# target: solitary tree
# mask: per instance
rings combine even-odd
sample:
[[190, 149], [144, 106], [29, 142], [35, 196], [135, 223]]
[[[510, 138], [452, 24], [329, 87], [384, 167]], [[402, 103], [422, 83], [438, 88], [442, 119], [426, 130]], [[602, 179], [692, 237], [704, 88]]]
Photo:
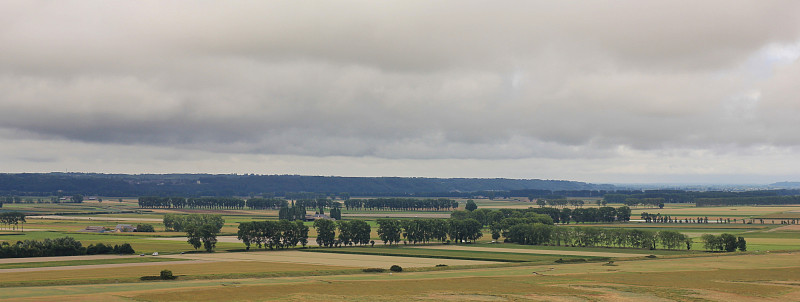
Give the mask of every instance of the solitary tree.
[[477, 209], [478, 208], [476, 204], [473, 200], [472, 201], [471, 199], [466, 202], [465, 209], [468, 211], [473, 211]]
[[336, 225], [333, 221], [325, 219], [319, 219], [314, 222], [314, 226], [317, 231], [317, 237], [316, 241], [319, 246], [330, 247], [334, 245], [335, 239], [335, 233]]

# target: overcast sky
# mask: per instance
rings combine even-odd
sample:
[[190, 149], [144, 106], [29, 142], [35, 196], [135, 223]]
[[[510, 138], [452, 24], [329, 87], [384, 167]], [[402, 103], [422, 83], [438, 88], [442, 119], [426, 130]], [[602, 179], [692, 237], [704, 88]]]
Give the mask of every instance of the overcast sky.
[[800, 178], [800, 1], [280, 1], [24, 1], [0, 1], [0, 172], [38, 172], [171, 173], [176, 172], [380, 176], [477, 177], [564, 179], [601, 183], [636, 182], [767, 183]]

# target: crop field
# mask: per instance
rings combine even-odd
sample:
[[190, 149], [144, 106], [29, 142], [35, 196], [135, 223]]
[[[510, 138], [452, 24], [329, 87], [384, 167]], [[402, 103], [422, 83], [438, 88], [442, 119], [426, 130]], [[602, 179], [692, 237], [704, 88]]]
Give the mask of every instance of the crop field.
[[210, 301], [297, 300], [329, 300], [342, 301], [363, 300], [400, 301], [442, 299], [453, 300], [583, 300], [606, 301], [635, 300], [670, 300], [685, 301], [708, 300], [743, 301], [793, 301], [800, 297], [800, 254], [781, 253], [770, 255], [742, 255], [638, 261], [619, 261], [610, 266], [605, 263], [593, 263], [550, 265], [539, 265], [416, 272], [347, 274], [337, 275], [178, 281], [92, 284], [76, 286], [18, 287], [4, 289], [0, 295], [7, 299], [36, 301], [47, 300], [74, 301], [82, 300], [125, 301], [129, 299], [141, 301]]
[[[127, 257], [123, 258], [118, 257], [114, 258], [98, 259], [76, 260], [52, 261], [26, 262], [4, 263], [0, 261], [0, 273], [8, 272], [7, 269], [18, 269], [31, 268], [50, 267], [79, 266], [90, 265], [118, 264], [133, 263], [146, 263], [155, 262], [180, 261], [181, 259], [147, 257]], [[21, 259], [33, 260], [29, 258], [23, 258]]]
[[297, 274], [314, 274], [326, 271], [345, 271], [354, 267], [308, 264], [288, 262], [218, 261], [189, 261], [164, 257], [163, 263], [136, 263], [54, 267], [50, 267], [46, 270], [33, 268], [26, 271], [20, 271], [16, 269], [0, 270], [0, 287], [10, 287], [22, 284], [37, 285], [84, 284], [115, 282], [137, 282], [140, 276], [157, 275], [163, 269], [171, 270], [175, 275], [196, 278], [224, 277], [229, 274], [240, 275], [265, 276], [283, 276]]
[[499, 248], [481, 247], [458, 245], [439, 245], [435, 246], [424, 246], [418, 248], [439, 250], [456, 251], [483, 252], [497, 253], [535, 255], [555, 255], [559, 256], [596, 257], [610, 258], [617, 257], [641, 257], [646, 255], [637, 253], [609, 252], [585, 251], [579, 250], [575, 250], [571, 251], [563, 250], [525, 249], [515, 248]]
[[419, 258], [399, 256], [371, 255], [367, 255], [339, 253], [312, 253], [296, 250], [290, 250], [286, 251], [262, 251], [252, 252], [216, 254], [197, 254], [175, 255], [170, 257], [186, 259], [213, 261], [251, 261], [268, 263], [264, 265], [271, 265], [271, 263], [289, 263], [323, 265], [336, 265], [340, 266], [370, 268], [377, 267], [389, 268], [387, 266], [396, 264], [402, 267], [433, 267], [439, 264], [444, 264], [449, 266], [493, 264], [496, 262], [490, 261], [484, 261], [453, 259]]
[[[374, 247], [309, 248], [268, 251], [263, 249], [244, 252], [244, 245], [235, 236], [239, 222], [275, 219], [278, 213], [273, 210], [241, 210], [220, 212], [226, 221], [214, 253], [198, 252], [186, 242], [185, 232], [165, 232], [161, 219], [164, 213], [204, 213], [209, 211], [156, 209], [139, 210], [133, 197], [123, 202], [109, 201], [78, 204], [6, 204], [2, 211], [23, 210], [35, 216], [59, 213], [60, 217], [28, 218], [24, 231], [0, 230], [0, 242], [14, 243], [20, 240], [71, 236], [86, 245], [98, 243], [113, 244], [130, 243], [138, 253], [147, 253], [146, 257], [109, 255], [0, 259], [0, 300], [117, 301], [144, 301], [355, 300], [372, 301], [445, 300], [636, 301], [640, 300], [715, 301], [800, 301], [800, 225], [780, 225], [780, 219], [800, 215], [800, 206], [779, 206], [695, 207], [689, 204], [667, 204], [664, 209], [634, 209], [633, 220], [642, 212], [691, 217], [755, 219], [754, 224], [676, 224], [634, 222], [560, 225], [556, 227], [638, 228], [656, 231], [671, 230], [686, 234], [695, 240], [692, 251], [678, 250], [520, 245], [509, 243], [492, 243], [488, 229], [477, 243], [464, 245], [442, 244], [384, 246], [378, 239], [376, 219], [385, 217], [410, 218], [450, 217], [447, 212], [344, 211], [344, 219], [364, 219], [372, 228], [372, 239], [378, 241]], [[746, 238], [748, 252], [722, 253], [705, 252], [699, 237], [703, 234], [728, 233]], [[155, 233], [83, 233], [77, 231], [91, 225], [113, 227], [118, 223], [154, 225]], [[525, 208], [536, 205], [524, 200], [478, 199], [480, 208]], [[141, 281], [140, 276], [157, 276], [162, 269], [171, 270], [179, 279], [171, 281]], [[366, 268], [388, 269], [393, 264], [405, 268], [401, 273], [372, 273], [361, 271]], [[312, 246], [316, 232], [312, 226], [308, 235]], [[162, 256], [149, 256], [158, 251]]]
[[[555, 252], [531, 253], [530, 250], [523, 250], [520, 252], [501, 250], [487, 250], [476, 247], [444, 246], [420, 246], [418, 247], [357, 247], [316, 249], [306, 250], [310, 252], [361, 255], [375, 255], [409, 257], [443, 259], [477, 260], [482, 261], [515, 262], [546, 263], [552, 263], [560, 258], [567, 259], [579, 259], [591, 261], [606, 260], [605, 256], [591, 255], [575, 255], [568, 252], [564, 253]], [[457, 263], [450, 264], [439, 260], [437, 264], [459, 265]], [[470, 265], [479, 263], [465, 263], [461, 265]]]

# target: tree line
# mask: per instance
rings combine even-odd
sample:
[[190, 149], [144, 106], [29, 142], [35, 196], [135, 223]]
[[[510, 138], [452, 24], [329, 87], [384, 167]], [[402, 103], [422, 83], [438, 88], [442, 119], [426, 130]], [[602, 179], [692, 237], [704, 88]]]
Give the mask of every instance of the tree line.
[[426, 243], [435, 240], [442, 242], [449, 240], [456, 242], [473, 242], [482, 237], [482, 229], [483, 225], [478, 221], [472, 218], [460, 219], [453, 218], [449, 219], [377, 219], [378, 228], [377, 232], [381, 240], [386, 244], [396, 244], [400, 242], [415, 244], [418, 243]]
[[17, 241], [14, 245], [4, 241], [0, 246], [0, 258], [46, 257], [53, 256], [68, 256], [94, 254], [131, 254], [135, 253], [131, 245], [127, 243], [112, 246], [99, 243], [95, 245], [90, 245], [88, 248], [83, 246], [81, 242], [71, 237], [63, 237], [63, 238]]
[[344, 205], [347, 210], [374, 210], [397, 211], [449, 211], [458, 208], [458, 202], [454, 200], [445, 198], [433, 199], [399, 198], [376, 198], [372, 199], [350, 199], [344, 201]]
[[720, 235], [705, 234], [701, 236], [701, 240], [703, 243], [706, 250], [715, 251], [721, 251], [732, 252], [738, 250], [742, 251], [746, 251], [746, 240], [742, 237], [736, 237], [728, 233], [724, 233]]
[[610, 207], [572, 209], [568, 208], [559, 209], [550, 207], [521, 209], [498, 209], [494, 210], [484, 209], [479, 209], [472, 211], [455, 211], [451, 214], [451, 218], [472, 218], [478, 220], [482, 225], [487, 226], [499, 222], [503, 219], [513, 217], [520, 218], [525, 216], [529, 213], [543, 215], [549, 218], [549, 221], [545, 220], [539, 222], [547, 224], [559, 223], [564, 224], [568, 224], [573, 221], [577, 223], [612, 222], [625, 222], [630, 220], [631, 209], [626, 206], [616, 208]]
[[16, 230], [20, 222], [23, 224], [22, 230], [24, 231], [24, 223], [26, 223], [25, 214], [21, 212], [16, 211], [12, 212], [4, 212], [0, 213], [0, 224], [5, 225], [7, 229]]
[[681, 249], [685, 247], [688, 251], [692, 246], [692, 240], [684, 234], [674, 231], [658, 231], [618, 228], [610, 229], [591, 227], [558, 227], [536, 223], [514, 224], [502, 232], [504, 241], [530, 245], [576, 246], [581, 247], [625, 247], [649, 249], [657, 249], [660, 245], [661, 249]]
[[245, 200], [231, 197], [201, 197], [195, 198], [146, 196], [144, 197], [139, 197], [138, 204], [140, 208], [181, 208], [204, 209], [243, 209], [246, 203]]
[[248, 251], [253, 243], [259, 248], [280, 249], [297, 246], [298, 243], [305, 247], [308, 241], [308, 234], [309, 228], [300, 221], [293, 222], [283, 219], [278, 221], [262, 221], [244, 222], [240, 223], [238, 227], [237, 238], [243, 241]]
[[163, 218], [163, 223], [167, 231], [185, 232], [187, 236], [187, 242], [197, 249], [202, 246], [207, 251], [213, 251], [217, 242], [216, 238], [225, 222], [221, 215], [209, 214], [194, 214], [186, 215], [166, 214]]

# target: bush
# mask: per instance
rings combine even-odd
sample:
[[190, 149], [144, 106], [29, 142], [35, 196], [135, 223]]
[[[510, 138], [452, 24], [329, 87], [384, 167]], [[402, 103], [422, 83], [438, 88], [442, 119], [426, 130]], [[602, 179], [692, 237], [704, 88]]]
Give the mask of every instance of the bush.
[[128, 243], [124, 243], [121, 245], [115, 245], [114, 248], [114, 253], [121, 254], [135, 254], [135, 252], [131, 245]]
[[387, 269], [379, 268], [365, 268], [361, 270], [364, 272], [385, 272], [386, 270]]
[[397, 265], [392, 265], [390, 268], [391, 271], [396, 272], [402, 272], [403, 268]]
[[437, 264], [436, 267], [446, 267], [449, 265], [443, 264]]
[[559, 263], [580, 263], [587, 262], [587, 260], [583, 258], [578, 258], [568, 259], [564, 260], [563, 258], [560, 258], [554, 262]]
[[136, 232], [155, 232], [155, 231], [154, 227], [150, 224], [138, 224], [136, 227]]
[[114, 248], [112, 246], [103, 244], [104, 243], [99, 243], [95, 245], [89, 245], [86, 250], [86, 254], [88, 255], [105, 254], [110, 254], [114, 252]]
[[172, 280], [176, 278], [173, 274], [171, 270], [162, 270], [160, 273], [160, 279], [163, 280]]

